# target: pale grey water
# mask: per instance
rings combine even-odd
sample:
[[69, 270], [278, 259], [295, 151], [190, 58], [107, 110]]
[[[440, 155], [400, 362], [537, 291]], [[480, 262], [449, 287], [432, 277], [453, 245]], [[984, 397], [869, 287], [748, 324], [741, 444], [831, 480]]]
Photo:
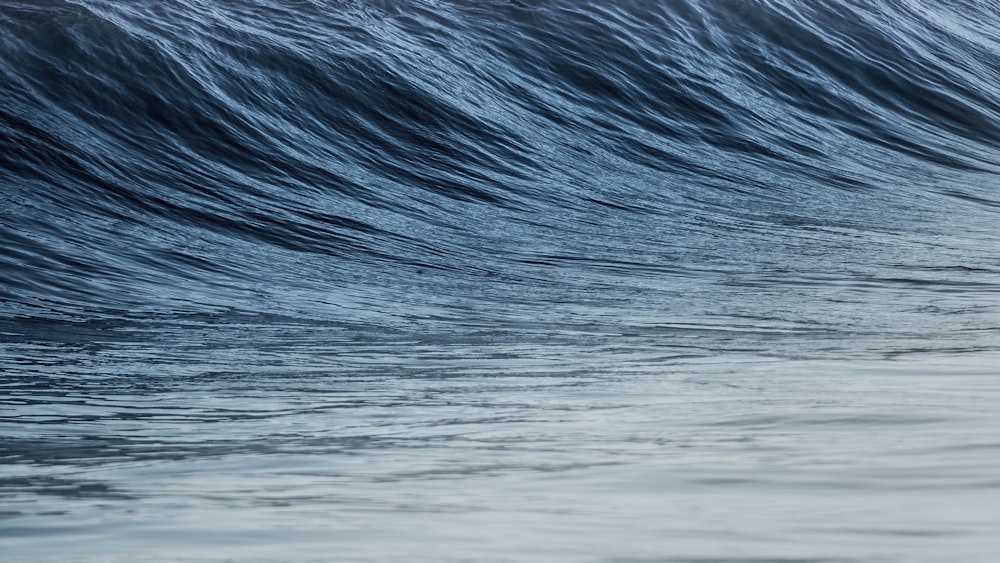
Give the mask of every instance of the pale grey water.
[[612, 355], [569, 358], [576, 351], [525, 347], [510, 357], [465, 359], [432, 354], [395, 360], [357, 354], [340, 373], [301, 363], [293, 370], [278, 352], [268, 368], [264, 352], [226, 373], [216, 352], [211, 365], [147, 365], [132, 351], [136, 376], [102, 377], [99, 373], [124, 350], [80, 353], [74, 366], [25, 366], [21, 378], [6, 376], [3, 398], [0, 554], [5, 561], [994, 561], [1000, 548], [1000, 391], [997, 354], [920, 355], [880, 360], [796, 360], [732, 354], [711, 358]]

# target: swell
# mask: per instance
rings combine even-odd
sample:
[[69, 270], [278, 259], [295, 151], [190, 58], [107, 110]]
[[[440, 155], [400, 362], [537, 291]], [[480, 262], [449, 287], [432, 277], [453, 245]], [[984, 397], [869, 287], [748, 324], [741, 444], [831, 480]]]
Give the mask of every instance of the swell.
[[[833, 2], [446, 2], [235, 2], [209, 7], [196, 2], [6, 1], [0, 2], [0, 150], [2, 299], [8, 315], [79, 318], [230, 311], [327, 320], [366, 320], [378, 326], [552, 323], [577, 327], [624, 324], [644, 330], [713, 317], [708, 326], [740, 326], [740, 318], [771, 319], [772, 325], [859, 338], [886, 331], [910, 336], [921, 317], [919, 292], [891, 280], [921, 279], [975, 300], [997, 288], [997, 257], [982, 250], [995, 243], [997, 150], [1000, 140], [1000, 106], [992, 78], [1000, 74], [1000, 48], [995, 3]], [[988, 315], [954, 321], [981, 332], [991, 325], [995, 308]], [[953, 279], [933, 270], [976, 266]], [[875, 302], [874, 319], [859, 311]]]

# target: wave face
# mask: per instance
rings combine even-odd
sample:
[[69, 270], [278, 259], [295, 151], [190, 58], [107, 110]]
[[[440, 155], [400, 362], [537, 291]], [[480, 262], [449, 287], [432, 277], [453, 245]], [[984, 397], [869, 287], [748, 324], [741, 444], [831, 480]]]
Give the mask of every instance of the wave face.
[[[45, 319], [175, 318], [185, 315], [262, 315], [432, 333], [502, 331], [539, 336], [567, 331], [581, 336], [635, 334], [662, 340], [664, 330], [708, 336], [704, 348], [828, 348], [843, 352], [997, 346], [996, 318], [979, 309], [1000, 280], [997, 246], [1000, 42], [995, 6], [987, 3], [816, 2], [493, 2], [407, 3], [231, 2], [219, 7], [192, 2], [6, 2], [2, 6], [0, 118], [3, 198], [2, 298], [7, 315]], [[741, 336], [712, 339], [716, 332], [739, 328]]]
[[694, 334], [738, 328], [751, 334], [708, 341], [704, 347], [786, 347], [773, 333], [795, 334], [787, 346], [896, 351], [900, 348], [996, 347], [995, 319], [971, 306], [998, 285], [996, 159], [1000, 136], [999, 55], [995, 5], [909, 2], [710, 2], [647, 3], [509, 2], [405, 3], [234, 2], [211, 7], [195, 2], [4, 2], [2, 24], [3, 298], [7, 315], [78, 320], [209, 314], [268, 315], [434, 333], [507, 330], [517, 333], [640, 334], [661, 340], [666, 329]]
[[[705, 362], [770, 361], [862, 362], [932, 353], [987, 355], [1000, 350], [1000, 3], [992, 0], [361, 1], [278, 0], [0, 0], [0, 371], [17, 427], [0, 452], [15, 464], [52, 470], [0, 484], [21, 494], [71, 490], [80, 503], [105, 490], [107, 502], [151, 475], [140, 473], [68, 485], [58, 467], [155, 467], [218, 456], [352, 451], [375, 461], [381, 451], [397, 452], [401, 464], [428, 464], [391, 436], [436, 432], [453, 419], [521, 421], [511, 443], [532, 437], [556, 450], [587, 434], [532, 435], [527, 420], [565, 421], [578, 412], [545, 389], [629, 375], [632, 388]], [[570, 455], [558, 463], [506, 459], [484, 439], [470, 453], [493, 472], [543, 472], [588, 465]], [[345, 419], [368, 438], [332, 436], [330, 411], [302, 411], [312, 397], [348, 396], [368, 415]], [[406, 490], [383, 498], [376, 483], [422, 480], [385, 465], [383, 475], [343, 469], [388, 507], [406, 504]], [[897, 418], [890, 414], [829, 419], [855, 430], [877, 426], [889, 434], [933, 419]], [[754, 429], [813, 424], [790, 413], [786, 419], [733, 418], [732, 442]], [[434, 418], [381, 427], [375, 421], [427, 407]], [[287, 433], [247, 434], [242, 423], [288, 421]], [[447, 391], [420, 387], [424, 377], [470, 378]], [[198, 443], [183, 438], [201, 423], [220, 430]], [[599, 463], [619, 463], [633, 454], [609, 445]], [[788, 402], [814, 406], [791, 378]], [[52, 395], [82, 400], [51, 414]], [[607, 430], [607, 444], [627, 444], [635, 435]], [[881, 490], [874, 472], [855, 491]], [[201, 488], [203, 507], [226, 495]], [[861, 545], [831, 534], [828, 546]], [[500, 376], [529, 378], [505, 388]], [[733, 401], [736, 410], [760, 403]]]

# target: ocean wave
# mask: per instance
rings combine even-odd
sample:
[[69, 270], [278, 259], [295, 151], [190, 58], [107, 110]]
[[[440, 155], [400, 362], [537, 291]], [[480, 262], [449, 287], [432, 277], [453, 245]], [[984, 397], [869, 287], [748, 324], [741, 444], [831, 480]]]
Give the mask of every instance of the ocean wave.
[[989, 2], [832, 1], [504, 2], [380, 2], [236, 1], [220, 5], [198, 2], [4, 1], [0, 1], [0, 299], [7, 319], [102, 320], [216, 315], [274, 315], [306, 322], [362, 323], [382, 329], [449, 334], [484, 327], [530, 334], [639, 334], [656, 343], [665, 334], [708, 335], [704, 349], [846, 350], [879, 353], [914, 346], [996, 348], [998, 270], [996, 173], [1000, 134], [998, 6]]

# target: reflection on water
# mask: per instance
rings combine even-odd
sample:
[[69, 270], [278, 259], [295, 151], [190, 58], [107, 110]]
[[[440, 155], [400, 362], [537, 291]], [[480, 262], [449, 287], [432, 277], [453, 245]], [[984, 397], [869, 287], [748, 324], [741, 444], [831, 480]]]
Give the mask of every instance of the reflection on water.
[[[1000, 483], [995, 470], [1000, 451], [996, 355], [910, 356], [904, 359], [839, 362], [781, 360], [750, 356], [641, 359], [611, 363], [578, 350], [577, 362], [560, 364], [558, 351], [534, 361], [438, 359], [404, 366], [300, 363], [278, 353], [255, 374], [226, 369], [216, 359], [169, 377], [118, 370], [116, 378], [87, 375], [88, 363], [120, 362], [122, 350], [111, 344], [100, 352], [78, 350], [74, 360], [25, 370], [3, 378], [2, 546], [12, 560], [43, 560], [48, 557], [173, 560], [311, 560], [794, 561], [987, 561], [996, 548]], [[23, 366], [39, 344], [21, 343]]]

